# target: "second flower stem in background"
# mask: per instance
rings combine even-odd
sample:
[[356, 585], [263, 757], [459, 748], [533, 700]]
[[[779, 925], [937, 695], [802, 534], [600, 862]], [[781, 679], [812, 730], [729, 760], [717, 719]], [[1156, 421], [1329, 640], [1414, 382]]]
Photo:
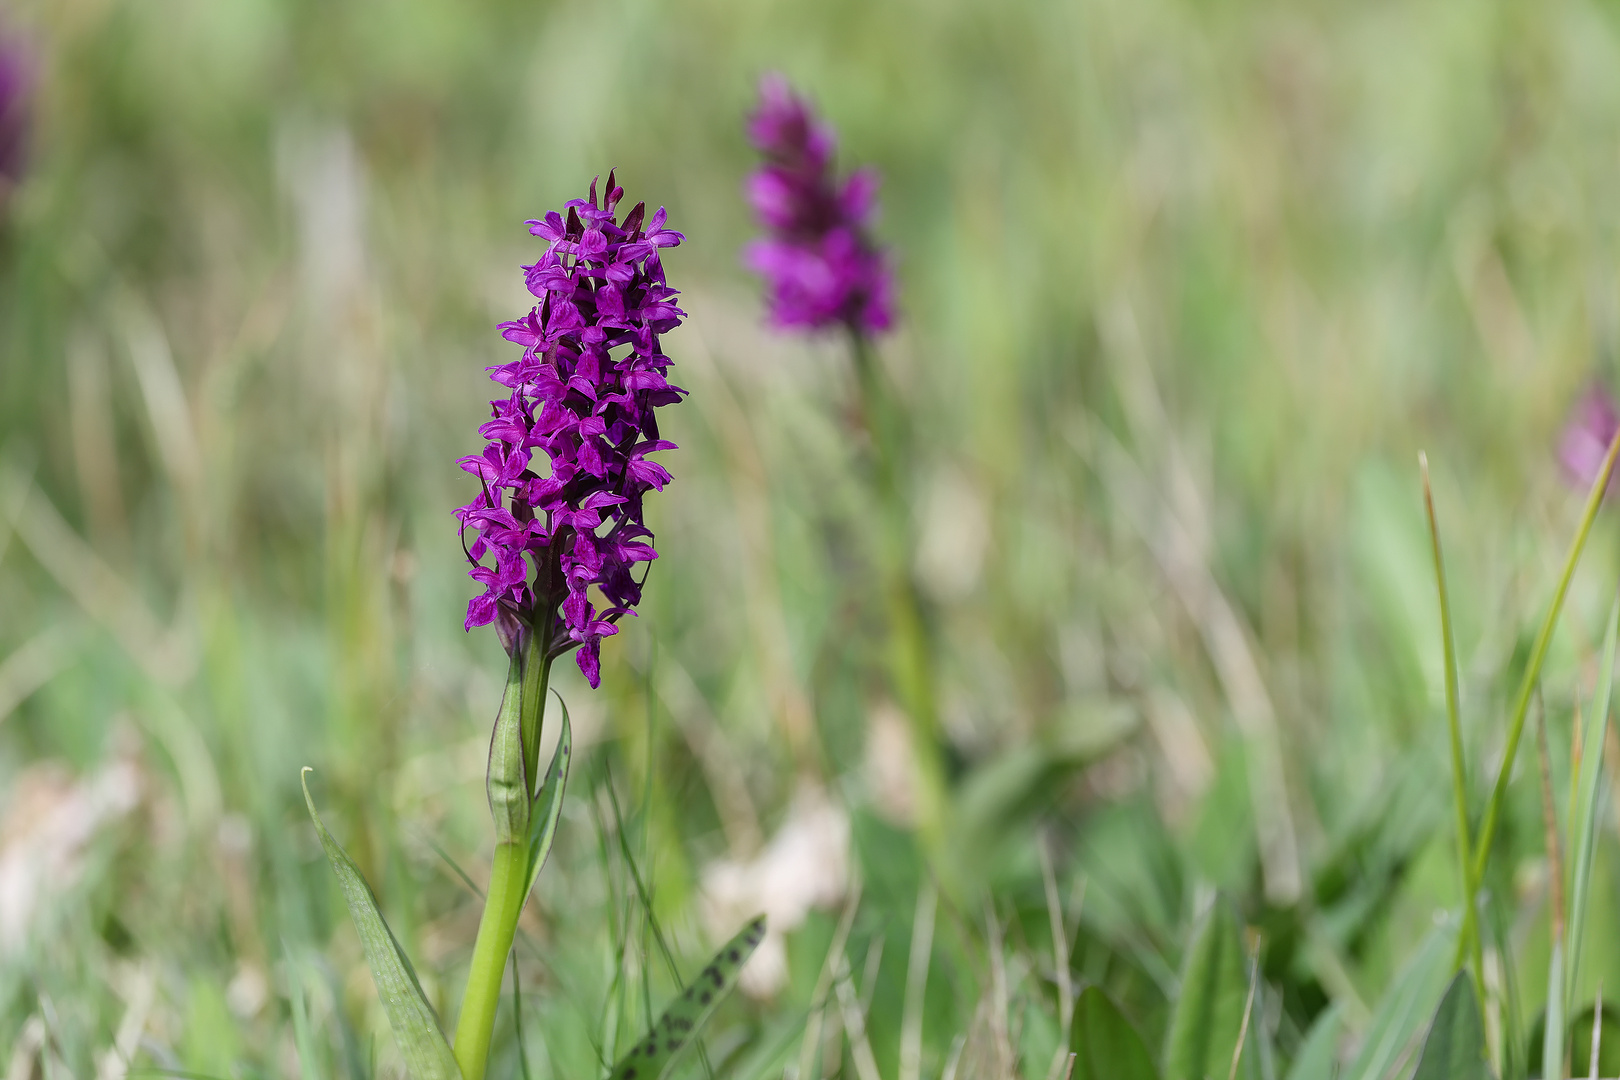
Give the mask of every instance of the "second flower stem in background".
[[911, 571], [913, 540], [909, 500], [903, 496], [900, 472], [909, 435], [868, 339], [853, 325], [848, 333], [859, 386], [861, 413], [872, 447], [875, 485], [880, 517], [881, 564], [888, 630], [887, 656], [892, 687], [910, 721], [917, 790], [916, 821], [925, 840], [931, 843], [942, 834], [945, 798], [941, 734], [935, 690], [933, 647], [918, 590]]

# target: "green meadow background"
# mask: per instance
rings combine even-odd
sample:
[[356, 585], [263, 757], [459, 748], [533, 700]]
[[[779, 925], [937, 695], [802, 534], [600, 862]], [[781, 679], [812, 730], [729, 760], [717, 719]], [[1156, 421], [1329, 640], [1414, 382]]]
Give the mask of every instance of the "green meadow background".
[[[689, 399], [666, 411], [673, 485], [647, 503], [659, 550], [640, 615], [606, 645], [596, 693], [565, 663], [557, 680], [582, 745], [556, 850], [527, 913], [517, 953], [521, 1006], [502, 1009], [491, 1075], [590, 1080], [755, 909], [773, 914], [772, 965], [724, 1006], [684, 1076], [1061, 1077], [1063, 982], [1104, 987], [1158, 1058], [1188, 971], [1189, 935], [1219, 895], [1261, 968], [1244, 1075], [1288, 1077], [1322, 1016], [1343, 1076], [1410, 1076], [1412, 1026], [1374, 1055], [1393, 987], [1413, 1025], [1438, 1002], [1460, 905], [1435, 594], [1417, 460], [1427, 450], [1453, 591], [1474, 812], [1501, 757], [1507, 709], [1582, 507], [1556, 461], [1559, 430], [1588, 382], [1613, 377], [1620, 340], [1620, 5], [1610, 0], [1070, 0], [848, 2], [12, 0], [0, 32], [27, 42], [39, 66], [30, 167], [0, 221], [0, 1064], [8, 1077], [395, 1078], [404, 1070], [297, 786], [304, 764], [327, 822], [366, 872], [448, 1026], [463, 982], [492, 841], [481, 783], [505, 662], [493, 633], [461, 630], [469, 582], [451, 511], [473, 491], [454, 459], [480, 449], [490, 365], [512, 353], [494, 326], [528, 309], [520, 268], [543, 250], [523, 227], [616, 166], [629, 200], [665, 206], [688, 240], [665, 261], [691, 320], [665, 342]], [[918, 841], [909, 731], [888, 684], [876, 506], [843, 342], [774, 334], [738, 250], [755, 232], [740, 187], [754, 160], [741, 128], [761, 73], [785, 72], [839, 131], [839, 165], [882, 174], [880, 235], [898, 266], [901, 319], [879, 350], [912, 420], [903, 484], [933, 656], [950, 790], [936, 848]], [[1490, 874], [1487, 1026], [1520, 1076], [1547, 988], [1549, 875], [1533, 713]], [[1605, 514], [1578, 573], [1542, 681], [1555, 814], [1568, 815], [1572, 714], [1591, 703], [1620, 538]], [[1620, 844], [1605, 809], [1573, 1011], [1620, 992]]]

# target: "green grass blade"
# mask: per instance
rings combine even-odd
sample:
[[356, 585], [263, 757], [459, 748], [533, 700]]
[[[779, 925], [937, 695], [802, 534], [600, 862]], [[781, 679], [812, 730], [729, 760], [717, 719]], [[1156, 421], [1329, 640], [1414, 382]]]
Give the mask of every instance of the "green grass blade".
[[1138, 1033], [1100, 987], [1093, 985], [1083, 991], [1075, 1004], [1069, 1048], [1076, 1056], [1069, 1080], [1158, 1080], [1158, 1074], [1149, 1051]]
[[567, 707], [559, 695], [562, 712], [561, 728], [557, 745], [529, 822], [528, 880], [525, 896], [532, 890], [552, 846], [560, 817], [572, 753], [571, 723]]
[[1544, 660], [1577, 564], [1606, 491], [1620, 447], [1620, 432], [1611, 442], [1600, 470], [1591, 488], [1578, 529], [1569, 549], [1558, 585], [1536, 639], [1517, 694], [1501, 764], [1483, 819], [1473, 857], [1471, 882], [1476, 886], [1482, 881], [1508, 783], [1512, 773], [1532, 694], [1538, 681]]
[[1472, 983], [1460, 973], [1453, 978], [1437, 1009], [1412, 1080], [1488, 1080], [1490, 1073], [1485, 1054], [1485, 1040], [1478, 1000]]
[[1455, 970], [1448, 960], [1455, 943], [1456, 928], [1449, 924], [1436, 927], [1427, 935], [1404, 970], [1376, 1007], [1372, 1021], [1364, 1035], [1360, 1051], [1349, 1069], [1342, 1074], [1345, 1080], [1382, 1080], [1416, 1036], [1423, 1016], [1442, 998], [1447, 979]]
[[1574, 863], [1567, 918], [1568, 950], [1565, 983], [1565, 1001], [1572, 1000], [1582, 952], [1584, 921], [1590, 889], [1593, 860], [1604, 792], [1602, 763], [1610, 704], [1614, 659], [1620, 639], [1620, 596], [1616, 597], [1610, 613], [1603, 643], [1596, 691], [1580, 737], [1581, 755], [1575, 783], [1575, 811], [1568, 822], [1572, 841], [1567, 845]]
[[765, 918], [762, 914], [751, 922], [722, 948], [681, 996], [669, 1005], [657, 1023], [614, 1067], [611, 1074], [612, 1080], [658, 1080], [667, 1074], [681, 1051], [690, 1044], [733, 985], [742, 966], [763, 938], [765, 930]]
[[1466, 764], [1461, 731], [1458, 668], [1440, 534], [1433, 500], [1426, 455], [1420, 453], [1419, 457], [1425, 506], [1430, 532], [1443, 645], [1445, 695], [1452, 770], [1454, 814], [1462, 894], [1462, 927], [1459, 948], [1468, 951], [1472, 959], [1476, 995], [1483, 1001], [1483, 957], [1477, 919], [1478, 884], [1471, 870], [1471, 840], [1469, 831]]
[[1544, 1015], [1541, 1073], [1543, 1077], [1565, 1077], [1563, 1055], [1566, 1031], [1564, 993], [1564, 943], [1556, 938], [1552, 942], [1548, 975], [1548, 998]]
[[1172, 1014], [1166, 1046], [1164, 1080], [1196, 1080], [1227, 1076], [1243, 1019], [1249, 989], [1245, 958], [1235, 916], [1225, 897], [1218, 897], [1192, 938], [1183, 968], [1181, 990]]
[[300, 774], [308, 811], [317, 831], [323, 849], [338, 878], [385, 1012], [413, 1080], [460, 1080], [461, 1074], [458, 1064], [419, 983], [410, 960], [382, 917], [374, 894], [355, 865], [323, 825], [307, 788], [308, 766]]

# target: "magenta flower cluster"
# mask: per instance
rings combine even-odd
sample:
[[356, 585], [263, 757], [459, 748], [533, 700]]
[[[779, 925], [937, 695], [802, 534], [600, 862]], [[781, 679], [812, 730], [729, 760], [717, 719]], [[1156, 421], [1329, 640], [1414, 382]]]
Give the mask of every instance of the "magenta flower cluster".
[[893, 280], [885, 255], [869, 238], [866, 227], [876, 207], [877, 176], [871, 170], [859, 170], [839, 184], [832, 169], [834, 137], [778, 74], [762, 79], [759, 105], [748, 122], [748, 135], [766, 161], [748, 180], [746, 192], [769, 236], [748, 245], [745, 262], [766, 279], [772, 321], [779, 327], [817, 329], [842, 325], [866, 333], [886, 330], [893, 321]]
[[[678, 401], [685, 391], [669, 383], [660, 338], [685, 318], [665, 277], [658, 250], [680, 244], [683, 234], [666, 228], [663, 208], [646, 219], [644, 203], [615, 218], [623, 193], [611, 172], [600, 201], [595, 180], [588, 196], [527, 224], [549, 247], [534, 265], [525, 267], [527, 286], [538, 302], [524, 318], [500, 326], [506, 339], [524, 347], [522, 358], [491, 368], [491, 378], [511, 393], [492, 402], [492, 418], [479, 429], [488, 442], [482, 454], [461, 459], [460, 465], [482, 482], [479, 496], [456, 512], [463, 530], [477, 533], [468, 551], [472, 575], [486, 590], [468, 604], [466, 628], [496, 623], [510, 650], [528, 633], [541, 634], [548, 659], [578, 646], [576, 661], [593, 688], [599, 684], [599, 643], [640, 600], [642, 584], [635, 567], [658, 557], [643, 521], [642, 496], [669, 483], [670, 473], [647, 455], [675, 446], [659, 437], [655, 409]], [[550, 460], [544, 476], [531, 465], [536, 448]], [[598, 611], [591, 588], [606, 604]]]

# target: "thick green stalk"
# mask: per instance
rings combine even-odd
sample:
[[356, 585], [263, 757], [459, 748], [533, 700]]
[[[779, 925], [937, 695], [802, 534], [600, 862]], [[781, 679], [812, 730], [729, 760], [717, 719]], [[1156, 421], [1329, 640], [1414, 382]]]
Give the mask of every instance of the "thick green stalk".
[[944, 801], [944, 778], [941, 760], [938, 712], [934, 689], [933, 656], [921, 600], [911, 573], [911, 526], [908, 503], [901, 495], [899, 477], [904, 441], [902, 422], [865, 335], [853, 326], [849, 329], [853, 358], [860, 389], [862, 412], [873, 450], [876, 487], [881, 510], [884, 586], [890, 636], [888, 658], [895, 691], [911, 722], [913, 747], [918, 769], [918, 824], [926, 835], [935, 835], [940, 827]]
[[[551, 658], [546, 657], [538, 634], [531, 632], [520, 663], [515, 658], [507, 693], [519, 692], [517, 727], [522, 737], [520, 750], [499, 754], [504, 732], [510, 733], [511, 718], [505, 700], [492, 743], [489, 785], [498, 841], [456, 1032], [454, 1051], [464, 1080], [483, 1080], [505, 968], [529, 889], [530, 819], [540, 809], [534, 804], [538, 783], [538, 753]], [[505, 809], [495, 795], [502, 792], [521, 801], [516, 811]]]
[[1452, 766], [1454, 809], [1463, 902], [1462, 927], [1459, 943], [1459, 957], [1463, 949], [1469, 950], [1473, 963], [1472, 975], [1478, 1001], [1484, 1002], [1482, 942], [1478, 931], [1477, 886], [1470, 869], [1471, 843], [1468, 821], [1466, 767], [1460, 724], [1458, 669], [1440, 537], [1432, 496], [1426, 455], [1420, 454], [1424, 501], [1430, 529], [1443, 641], [1445, 689]]
[[454, 1052], [464, 1080], [483, 1080], [507, 958], [512, 948], [517, 925], [527, 896], [528, 844], [510, 843], [497, 845], [486, 900], [475, 944], [468, 981], [456, 1030]]
[[1620, 446], [1620, 433], [1611, 442], [1601, 469], [1591, 489], [1578, 530], [1571, 544], [1558, 586], [1535, 642], [1516, 699], [1500, 769], [1486, 809], [1472, 861], [1470, 881], [1476, 891], [1483, 878], [1507, 785], [1512, 771], [1532, 696], [1577, 563], [1608, 486]]

